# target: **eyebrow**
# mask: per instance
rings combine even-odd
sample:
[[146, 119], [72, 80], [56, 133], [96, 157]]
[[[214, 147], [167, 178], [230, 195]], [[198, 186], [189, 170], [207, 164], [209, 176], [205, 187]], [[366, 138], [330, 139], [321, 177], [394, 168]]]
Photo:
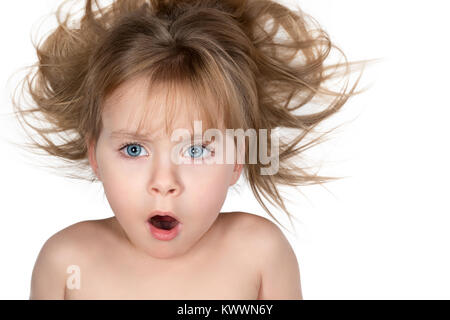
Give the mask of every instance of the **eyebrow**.
[[[111, 138], [131, 138], [138, 139], [144, 141], [152, 142], [154, 138], [153, 138], [151, 134], [145, 135], [147, 134], [142, 134], [134, 132], [132, 132], [124, 130], [119, 130], [117, 131], [113, 131], [110, 135]], [[202, 138], [202, 135], [199, 135], [193, 136], [192, 132], [190, 132], [191, 137], [190, 138], [191, 140], [197, 138]], [[185, 139], [183, 140], [187, 140], [189, 139]]]

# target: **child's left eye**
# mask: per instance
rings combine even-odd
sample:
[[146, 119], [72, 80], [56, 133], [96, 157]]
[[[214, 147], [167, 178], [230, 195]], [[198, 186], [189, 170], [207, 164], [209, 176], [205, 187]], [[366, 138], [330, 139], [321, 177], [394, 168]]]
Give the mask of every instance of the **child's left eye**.
[[207, 157], [204, 154], [204, 150], [206, 150], [208, 154], [212, 154], [214, 152], [205, 145], [200, 144], [198, 145], [193, 145], [189, 147], [188, 148], [184, 154], [188, 154], [187, 156], [191, 158], [195, 159], [203, 157]]

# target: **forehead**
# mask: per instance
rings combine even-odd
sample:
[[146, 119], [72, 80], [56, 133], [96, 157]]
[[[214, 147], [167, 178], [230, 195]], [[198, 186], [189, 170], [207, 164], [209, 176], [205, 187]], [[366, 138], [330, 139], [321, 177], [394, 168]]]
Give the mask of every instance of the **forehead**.
[[199, 96], [191, 87], [181, 85], [173, 86], [161, 84], [150, 85], [144, 77], [127, 81], [106, 97], [103, 105], [102, 120], [104, 129], [108, 131], [123, 130], [144, 134], [150, 133], [155, 137], [170, 135], [174, 129], [183, 128], [193, 131], [193, 120], [202, 120], [202, 131], [214, 127], [222, 128], [222, 117], [215, 99], [210, 95]]

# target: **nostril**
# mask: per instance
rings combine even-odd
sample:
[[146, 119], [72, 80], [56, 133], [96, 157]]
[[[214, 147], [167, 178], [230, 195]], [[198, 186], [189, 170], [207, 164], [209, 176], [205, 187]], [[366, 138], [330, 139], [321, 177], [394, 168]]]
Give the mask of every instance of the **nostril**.
[[177, 194], [178, 190], [179, 190], [178, 187], [172, 185], [172, 186], [163, 187], [161, 186], [155, 185], [150, 187], [151, 192], [155, 194], [167, 195], [173, 195]]

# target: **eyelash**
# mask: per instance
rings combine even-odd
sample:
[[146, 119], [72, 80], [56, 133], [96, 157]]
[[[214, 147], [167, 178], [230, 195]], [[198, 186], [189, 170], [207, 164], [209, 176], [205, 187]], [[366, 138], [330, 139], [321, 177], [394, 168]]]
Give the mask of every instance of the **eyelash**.
[[[123, 156], [125, 159], [136, 160], [142, 157], [133, 157], [125, 155], [122, 151], [121, 153], [121, 151], [132, 145], [136, 145], [140, 147], [140, 148], [144, 148], [141, 143], [135, 142], [130, 142], [123, 144], [118, 150], [122, 157]], [[204, 144], [193, 144], [188, 147], [200, 146], [210, 152], [213, 157], [214, 154], [214, 149], [210, 148], [208, 145]], [[197, 158], [192, 158], [191, 156], [191, 159], [195, 159]]]

